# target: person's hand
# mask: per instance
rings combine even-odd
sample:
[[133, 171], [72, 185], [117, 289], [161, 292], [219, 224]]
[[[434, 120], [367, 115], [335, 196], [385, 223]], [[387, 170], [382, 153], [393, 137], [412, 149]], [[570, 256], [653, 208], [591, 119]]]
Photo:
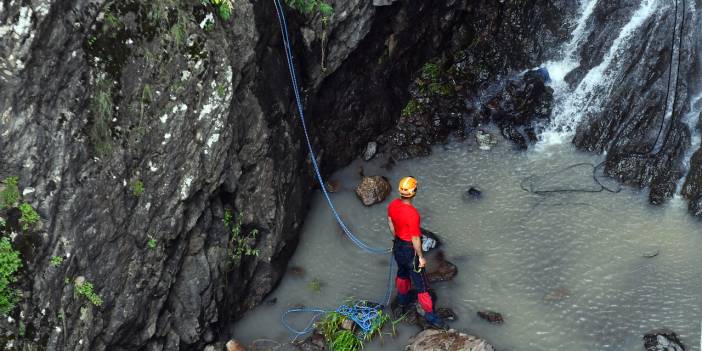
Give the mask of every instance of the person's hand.
[[419, 257], [419, 268], [424, 268], [426, 265], [426, 259], [423, 257]]

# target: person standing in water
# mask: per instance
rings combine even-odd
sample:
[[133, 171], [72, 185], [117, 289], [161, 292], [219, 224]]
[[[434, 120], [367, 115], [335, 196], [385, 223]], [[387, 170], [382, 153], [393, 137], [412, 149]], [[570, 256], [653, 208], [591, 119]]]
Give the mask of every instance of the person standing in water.
[[396, 278], [396, 284], [398, 292], [397, 299], [403, 311], [407, 310], [410, 300], [409, 292], [412, 285], [418, 293], [417, 299], [425, 314], [425, 318], [430, 325], [441, 328], [446, 328], [445, 322], [435, 314], [432, 299], [428, 291], [429, 288], [425, 273], [426, 261], [422, 249], [419, 211], [412, 204], [418, 188], [418, 181], [412, 177], [403, 177], [399, 184], [400, 198], [393, 200], [388, 206], [388, 225], [394, 237], [393, 250], [393, 255], [398, 267]]

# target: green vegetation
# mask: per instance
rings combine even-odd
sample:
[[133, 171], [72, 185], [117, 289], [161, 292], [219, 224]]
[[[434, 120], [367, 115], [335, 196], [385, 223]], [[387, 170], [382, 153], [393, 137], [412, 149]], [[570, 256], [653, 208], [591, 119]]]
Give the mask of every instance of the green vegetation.
[[0, 232], [4, 230], [6, 226], [6, 221], [2, 218], [0, 216]]
[[89, 302], [95, 306], [101, 306], [103, 302], [102, 298], [96, 293], [94, 291], [92, 283], [88, 282], [89, 281], [84, 281], [83, 283], [75, 285], [76, 291], [77, 294], [85, 297]]
[[450, 84], [441, 81], [441, 70], [438, 64], [432, 63], [425, 63], [420, 72], [420, 77], [417, 83], [421, 90], [424, 94], [445, 96], [450, 95], [452, 86]]
[[330, 349], [333, 351], [353, 351], [358, 350], [363, 348], [363, 344], [352, 331], [348, 330], [341, 330], [336, 333], [333, 340], [330, 344]]
[[235, 222], [233, 219], [232, 211], [227, 209], [224, 214], [223, 221], [226, 227], [230, 229], [231, 233], [227, 249], [228, 255], [232, 264], [239, 261], [242, 257], [249, 256], [259, 256], [260, 252], [259, 250], [252, 247], [256, 237], [259, 233], [257, 229], [253, 229], [247, 234], [242, 234], [242, 229], [243, 213], [240, 213]]
[[415, 114], [420, 113], [422, 110], [421, 106], [416, 99], [411, 99], [403, 109], [401, 115], [403, 117], [408, 117]]
[[54, 256], [51, 257], [50, 261], [50, 265], [54, 267], [56, 267], [60, 266], [63, 262], [63, 257], [54, 255]]
[[23, 202], [19, 207], [21, 214], [20, 221], [19, 221], [22, 225], [22, 230], [29, 230], [33, 226], [39, 221], [40, 217], [34, 208], [27, 202]]
[[333, 12], [333, 7], [329, 4], [323, 1], [317, 0], [286, 0], [287, 5], [292, 8], [306, 15], [311, 14], [316, 11], [320, 13], [324, 18], [328, 18]]
[[425, 63], [421, 70], [421, 75], [422, 79], [430, 81], [434, 81], [438, 80], [439, 76], [439, 67], [437, 64], [431, 63]]
[[315, 278], [308, 283], [308, 287], [315, 293], [319, 294], [321, 292], [322, 284], [322, 282], [317, 278]]
[[0, 240], [0, 315], [4, 315], [13, 310], [17, 302], [19, 295], [18, 291], [9, 286], [17, 280], [17, 273], [22, 266], [19, 252], [13, 249], [10, 239], [6, 237], [2, 237]]
[[5, 187], [0, 194], [0, 201], [2, 202], [0, 205], [0, 209], [5, 209], [13, 207], [18, 201], [20, 196], [18, 185], [19, 177], [9, 177], [4, 180]]
[[363, 341], [367, 342], [372, 340], [376, 336], [382, 337], [382, 329], [389, 323], [392, 327], [391, 335], [395, 335], [395, 325], [402, 320], [392, 321], [389, 315], [379, 311], [377, 316], [372, 322], [371, 330], [365, 334], [351, 330], [344, 329], [343, 325], [347, 317], [336, 311], [332, 311], [327, 314], [314, 325], [324, 337], [325, 341], [331, 351], [356, 351], [363, 348]]
[[132, 194], [136, 197], [140, 197], [144, 192], [144, 185], [142, 181], [138, 179], [132, 182], [131, 185]]
[[232, 9], [233, 7], [231, 3], [231, 0], [210, 0], [210, 2], [217, 10], [217, 12], [219, 16], [222, 20], [227, 21], [231, 18], [232, 13]]
[[155, 250], [157, 247], [157, 240], [150, 235], [149, 234], [149, 239], [147, 243], [148, 248], [152, 250]]

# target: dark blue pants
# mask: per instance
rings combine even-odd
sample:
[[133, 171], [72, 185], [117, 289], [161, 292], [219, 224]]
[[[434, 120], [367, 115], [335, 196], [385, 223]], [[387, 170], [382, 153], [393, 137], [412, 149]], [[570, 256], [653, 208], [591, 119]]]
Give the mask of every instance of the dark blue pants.
[[[410, 279], [412, 287], [419, 293], [424, 293], [428, 291], [429, 285], [423, 268], [418, 272], [414, 269], [419, 267], [418, 258], [415, 253], [412, 243], [395, 239], [393, 247], [393, 255], [398, 267], [397, 278], [404, 280]], [[408, 292], [400, 290], [405, 290], [398, 285], [398, 291], [403, 294]]]

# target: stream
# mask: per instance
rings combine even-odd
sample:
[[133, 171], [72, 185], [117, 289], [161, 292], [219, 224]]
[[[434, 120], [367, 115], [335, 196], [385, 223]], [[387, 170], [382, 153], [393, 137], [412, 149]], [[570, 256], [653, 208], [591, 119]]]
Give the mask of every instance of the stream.
[[[503, 141], [491, 151], [481, 151], [472, 139], [435, 148], [431, 156], [399, 163], [390, 171], [383, 169], [378, 159], [367, 163], [357, 161], [330, 177], [341, 182], [343, 190], [332, 195], [337, 207], [357, 235], [375, 246], [391, 245], [384, 209], [394, 194], [382, 204], [364, 208], [352, 190], [360, 180], [359, 168], [363, 167], [366, 175], [383, 174], [394, 184], [404, 175], [414, 175], [421, 183], [416, 205], [422, 215], [422, 226], [440, 235], [447, 259], [458, 266], [459, 272], [453, 281], [435, 284], [439, 306], [452, 307], [459, 317], [451, 326], [485, 338], [499, 350], [641, 350], [643, 334], [654, 328], [667, 327], [677, 332], [689, 350], [700, 350], [702, 256], [698, 249], [702, 247], [701, 224], [686, 213], [683, 202], [675, 201], [661, 208], [648, 205], [644, 191], [624, 187], [619, 193], [599, 192], [568, 192], [542, 196], [522, 190], [599, 189], [592, 177], [592, 165], [569, 167], [581, 163], [597, 164], [601, 157], [575, 151], [570, 145], [547, 145], [525, 153], [513, 151], [509, 142]], [[288, 341], [291, 335], [280, 322], [281, 313], [294, 306], [334, 308], [350, 297], [381, 300], [387, 284], [387, 256], [364, 254], [344, 237], [318, 191], [302, 231], [301, 242], [288, 267], [299, 267], [304, 272], [288, 273], [267, 300], [276, 304], [264, 304], [249, 313], [232, 328], [234, 337], [248, 344], [260, 338]], [[395, 338], [388, 337], [367, 345], [366, 350], [399, 350], [416, 331], [415, 327], [402, 326]], [[475, 313], [482, 308], [501, 312], [506, 320], [503, 326], [494, 326], [478, 318]], [[481, 199], [465, 198], [463, 194], [472, 185], [484, 191]], [[290, 319], [300, 329], [304, 328], [309, 315], [301, 315]], [[618, 185], [603, 178], [602, 184], [617, 189]]]

